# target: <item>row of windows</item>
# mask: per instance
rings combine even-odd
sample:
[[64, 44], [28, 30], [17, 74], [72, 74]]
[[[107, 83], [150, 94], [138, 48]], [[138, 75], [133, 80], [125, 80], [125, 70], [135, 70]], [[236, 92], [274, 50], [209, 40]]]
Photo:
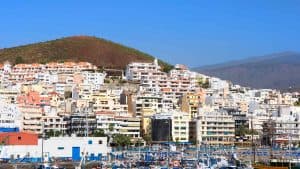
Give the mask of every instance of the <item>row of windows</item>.
[[[88, 144], [90, 145], [94, 143], [93, 142], [92, 140], [88, 140]], [[60, 146], [61, 147], [57, 147], [58, 150], [64, 150], [64, 147]], [[102, 145], [100, 144], [103, 144], [101, 139], [100, 141], [99, 139], [98, 144]]]

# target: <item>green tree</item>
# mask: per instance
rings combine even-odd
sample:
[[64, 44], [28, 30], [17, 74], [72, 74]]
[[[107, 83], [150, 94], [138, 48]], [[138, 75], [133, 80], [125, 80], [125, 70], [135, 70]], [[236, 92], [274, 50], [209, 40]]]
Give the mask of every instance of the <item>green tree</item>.
[[235, 135], [238, 136], [245, 136], [246, 134], [246, 127], [243, 125], [239, 126], [239, 127], [235, 129]]
[[96, 129], [95, 131], [94, 129], [92, 136], [95, 137], [106, 137], [107, 136], [104, 131], [103, 129]]
[[62, 135], [63, 133], [61, 131], [57, 130], [54, 131], [54, 136], [57, 137]]
[[55, 134], [53, 129], [51, 129], [45, 133], [46, 137], [49, 137], [47, 138], [52, 137], [55, 135]]
[[143, 137], [143, 138], [146, 142], [147, 145], [151, 143], [152, 139], [150, 134], [145, 134]]
[[162, 71], [167, 73], [171, 72], [169, 71], [171, 70], [175, 67], [173, 65], [166, 64], [162, 66], [164, 67], [163, 68]]
[[176, 142], [174, 143], [179, 144], [179, 138], [177, 137], [175, 138]]
[[197, 82], [199, 86], [206, 89], [210, 87], [210, 84], [208, 79], [205, 79], [205, 80], [202, 78], [198, 78]]
[[109, 130], [111, 133], [114, 129], [114, 124], [110, 123], [109, 126]]
[[131, 138], [128, 136], [121, 134], [117, 134], [113, 135], [113, 141], [114, 145], [123, 147], [128, 146], [131, 144]]
[[256, 135], [259, 133], [255, 130], [253, 130], [248, 128], [243, 125], [239, 126], [239, 127], [235, 129], [235, 135], [238, 136], [244, 136], [248, 134], [252, 134], [252, 132], [255, 136]]
[[19, 64], [24, 63], [24, 61], [23, 57], [19, 56], [18, 55], [15, 59], [15, 64]]
[[143, 144], [143, 143], [142, 139], [138, 139], [135, 144], [137, 145], [135, 146], [142, 146]]
[[103, 73], [105, 70], [103, 66], [102, 67], [98, 67], [97, 72], [99, 72]]

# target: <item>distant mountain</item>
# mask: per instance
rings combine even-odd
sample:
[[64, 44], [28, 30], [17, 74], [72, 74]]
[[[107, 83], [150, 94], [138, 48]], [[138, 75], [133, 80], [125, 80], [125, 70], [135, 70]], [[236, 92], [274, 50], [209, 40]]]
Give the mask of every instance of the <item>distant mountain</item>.
[[[92, 63], [99, 67], [112, 68], [125, 68], [127, 64], [133, 61], [146, 62], [153, 61], [154, 57], [150, 55], [129, 47], [124, 46], [120, 44], [107, 40], [95, 37], [87, 36], [74, 36], [43, 42], [37, 43], [21, 46], [9, 48], [0, 49], [0, 62], [9, 61], [12, 63], [17, 63], [22, 62], [27, 63], [31, 63], [35, 62], [40, 63], [44, 63], [54, 61], [62, 62], [63, 61], [87, 61]], [[159, 61], [160, 65], [162, 65], [166, 70], [172, 66], [162, 61]]]
[[299, 91], [300, 87], [300, 53], [294, 52], [284, 52], [257, 57], [247, 58], [247, 59], [229, 62], [208, 66], [199, 67], [193, 69], [204, 74], [218, 77], [223, 79], [232, 81], [234, 83], [255, 88], [269, 88], [283, 90], [295, 90]]

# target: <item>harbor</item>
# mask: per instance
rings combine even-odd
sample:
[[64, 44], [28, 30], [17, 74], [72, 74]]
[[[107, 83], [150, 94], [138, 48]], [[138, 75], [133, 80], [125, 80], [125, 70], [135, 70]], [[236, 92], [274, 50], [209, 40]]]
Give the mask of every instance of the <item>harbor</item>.
[[[2, 160], [0, 169], [8, 168], [33, 169], [41, 168], [58, 169], [69, 169], [74, 168], [78, 169], [119, 168], [142, 168], [165, 169], [169, 168], [176, 169], [243, 169], [253, 169], [274, 168], [283, 169], [287, 168], [296, 169], [300, 167], [300, 150], [296, 149], [287, 151], [278, 149], [273, 149], [272, 151], [268, 148], [257, 148], [254, 154], [250, 147], [242, 148], [231, 146], [199, 146], [198, 149], [193, 145], [177, 145], [173, 143], [169, 145], [163, 144], [159, 144], [150, 146], [132, 147], [124, 147], [112, 148], [110, 152], [97, 158], [93, 155], [86, 155], [79, 158], [55, 158], [50, 156], [41, 163], [40, 159], [26, 158], [11, 160], [7, 159], [6, 161]], [[270, 151], [274, 154], [270, 160]]]

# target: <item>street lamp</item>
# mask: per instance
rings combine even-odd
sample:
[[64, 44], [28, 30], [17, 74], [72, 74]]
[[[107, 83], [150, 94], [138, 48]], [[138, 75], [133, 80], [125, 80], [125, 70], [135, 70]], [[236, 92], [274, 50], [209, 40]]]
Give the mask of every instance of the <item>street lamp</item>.
[[89, 112], [91, 114], [93, 112], [93, 108], [94, 102], [87, 102], [89, 103], [88, 107], [85, 107], [85, 109], [86, 115], [85, 113], [86, 117], [85, 116], [86, 120], [86, 132], [85, 136], [88, 137], [89, 135], [89, 131], [88, 116]]
[[44, 139], [45, 135], [44, 128], [44, 122], [43, 120], [41, 126], [42, 124], [42, 133], [41, 148], [41, 152], [42, 150], [41, 155], [42, 155], [41, 158], [42, 165], [44, 162]]
[[167, 119], [168, 127], [168, 155], [167, 153], [168, 157], [167, 155], [168, 159], [168, 163], [167, 165], [168, 167], [167, 168], [169, 169], [170, 159], [170, 141], [171, 137], [170, 139], [171, 135], [171, 119], [169, 118]]

